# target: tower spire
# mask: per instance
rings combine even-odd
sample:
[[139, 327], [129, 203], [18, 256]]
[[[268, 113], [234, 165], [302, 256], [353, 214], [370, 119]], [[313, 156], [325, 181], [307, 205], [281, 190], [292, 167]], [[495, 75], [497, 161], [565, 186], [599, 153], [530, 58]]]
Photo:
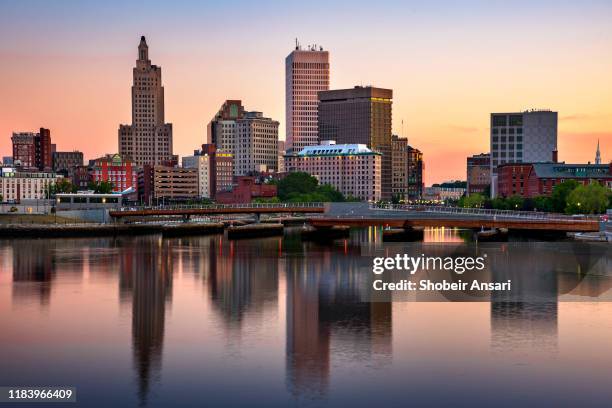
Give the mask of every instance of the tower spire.
[[138, 60], [142, 61], [146, 61], [149, 59], [148, 56], [148, 46], [146, 42], [145, 36], [141, 36], [140, 42], [138, 48]]
[[600, 144], [599, 139], [598, 138], [596, 154], [595, 159], [595, 164], [599, 165], [600, 164], [601, 164], [600, 146]]

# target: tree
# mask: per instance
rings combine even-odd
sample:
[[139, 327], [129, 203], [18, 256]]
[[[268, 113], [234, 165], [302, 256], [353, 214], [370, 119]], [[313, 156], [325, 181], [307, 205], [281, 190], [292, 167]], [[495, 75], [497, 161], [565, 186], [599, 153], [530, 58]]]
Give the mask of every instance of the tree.
[[597, 182], [592, 182], [587, 185], [580, 185], [571, 191], [568, 197], [565, 212], [569, 214], [599, 214], [605, 212], [609, 202], [609, 189], [608, 189]]
[[319, 185], [316, 178], [307, 173], [301, 172], [289, 173], [285, 178], [276, 183], [278, 188], [277, 193], [279, 200], [285, 202], [340, 202], [345, 201], [343, 194], [330, 185]]
[[554, 187], [550, 198], [551, 202], [550, 206], [552, 211], [557, 212], [564, 212], [567, 206], [567, 200], [571, 192], [581, 184], [575, 180], [567, 180], [559, 184]]
[[553, 211], [552, 201], [550, 197], [542, 196], [536, 196], [533, 200], [534, 204], [533, 205], [535, 210], [549, 212]]
[[467, 208], [482, 208], [485, 202], [485, 198], [480, 194], [478, 193], [474, 193], [467, 196], [463, 196], [459, 201], [459, 206]]
[[506, 199], [507, 204], [507, 208], [505, 209], [512, 210], [521, 210], [524, 206], [524, 199], [518, 195], [514, 195]]
[[0, 203], [3, 202], [3, 196], [4, 195], [0, 194]]
[[112, 182], [108, 181], [100, 181], [96, 182], [92, 181], [88, 183], [88, 187], [89, 189], [94, 191], [94, 193], [99, 194], [111, 194], [113, 191], [113, 186]]

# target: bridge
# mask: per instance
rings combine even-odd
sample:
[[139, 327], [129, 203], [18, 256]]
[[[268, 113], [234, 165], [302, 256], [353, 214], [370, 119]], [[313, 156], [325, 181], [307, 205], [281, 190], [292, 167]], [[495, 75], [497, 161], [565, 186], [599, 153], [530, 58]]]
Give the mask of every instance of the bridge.
[[126, 207], [108, 212], [113, 219], [157, 217], [162, 216], [179, 216], [186, 220], [193, 216], [221, 215], [226, 214], [255, 214], [259, 220], [260, 214], [303, 214], [313, 227], [324, 228], [335, 226], [352, 226], [356, 227], [375, 226], [384, 226], [404, 228], [421, 227], [451, 227], [475, 229], [507, 228], [517, 230], [529, 230], [575, 232], [592, 232], [599, 231], [599, 216], [574, 216], [532, 211], [514, 211], [436, 206], [353, 203], [249, 203], [251, 204], [176, 205], [153, 207]]
[[156, 206], [134, 207], [124, 207], [120, 209], [109, 211], [109, 215], [114, 219], [141, 217], [168, 216], [181, 216], [187, 219], [192, 216], [232, 214], [273, 214], [289, 213], [314, 214], [325, 212], [325, 203], [250, 203], [248, 204], [225, 204], [203, 205], [172, 205]]
[[321, 228], [341, 225], [359, 227], [376, 225], [403, 228], [420, 227], [451, 227], [475, 229], [507, 228], [517, 230], [529, 230], [575, 232], [584, 232], [599, 231], [599, 216], [573, 216], [531, 211], [514, 211], [436, 206], [412, 205], [371, 204], [355, 205], [340, 205], [332, 203], [328, 211], [322, 216], [311, 217], [310, 222], [313, 226]]

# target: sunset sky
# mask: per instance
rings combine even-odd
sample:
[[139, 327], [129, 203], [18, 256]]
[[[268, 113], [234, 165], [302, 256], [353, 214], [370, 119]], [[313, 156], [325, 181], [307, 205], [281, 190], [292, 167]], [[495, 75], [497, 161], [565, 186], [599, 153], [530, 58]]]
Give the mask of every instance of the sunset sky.
[[118, 124], [131, 123], [130, 90], [140, 35], [146, 35], [151, 62], [161, 66], [165, 90], [166, 120], [174, 126], [174, 154], [187, 155], [205, 141], [206, 125], [225, 99], [242, 99], [244, 106], [280, 121], [280, 139], [285, 139], [284, 59], [293, 48], [296, 36], [303, 45], [315, 43], [330, 51], [332, 89], [364, 84], [394, 89], [393, 116], [394, 133], [409, 137], [409, 143], [425, 152], [425, 184], [452, 179], [465, 179], [465, 156], [488, 151], [489, 113], [544, 108], [559, 111], [559, 159], [568, 162], [593, 162], [598, 138], [604, 162], [612, 159], [612, 1], [396, 1], [225, 2], [25, 1], [0, 1], [0, 156], [10, 155], [12, 131], [34, 131], [47, 126], [59, 151], [82, 150], [88, 159], [117, 151]]

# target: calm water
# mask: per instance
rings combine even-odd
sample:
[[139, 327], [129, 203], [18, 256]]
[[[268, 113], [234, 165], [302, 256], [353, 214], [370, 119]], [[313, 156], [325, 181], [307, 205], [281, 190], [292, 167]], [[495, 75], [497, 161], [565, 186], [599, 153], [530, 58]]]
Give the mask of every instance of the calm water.
[[[404, 406], [411, 405], [498, 406], [610, 406], [612, 399], [612, 303], [602, 302], [611, 289], [610, 253], [584, 260], [579, 254], [569, 259], [526, 246], [520, 250], [509, 250], [501, 243], [499, 259], [507, 258], [511, 271], [537, 269], [550, 275], [536, 284], [555, 295], [552, 302], [526, 303], [456, 302], [361, 302], [365, 257], [361, 256], [364, 247], [385, 248], [377, 228], [353, 231], [351, 237], [326, 246], [302, 242], [295, 236], [229, 242], [222, 235], [168, 240], [156, 236], [113, 239], [0, 240], [0, 386], [55, 385], [77, 386], [78, 403], [69, 406], [103, 407], [130, 406]], [[426, 232], [426, 241], [463, 242], [457, 231], [436, 229]]]

